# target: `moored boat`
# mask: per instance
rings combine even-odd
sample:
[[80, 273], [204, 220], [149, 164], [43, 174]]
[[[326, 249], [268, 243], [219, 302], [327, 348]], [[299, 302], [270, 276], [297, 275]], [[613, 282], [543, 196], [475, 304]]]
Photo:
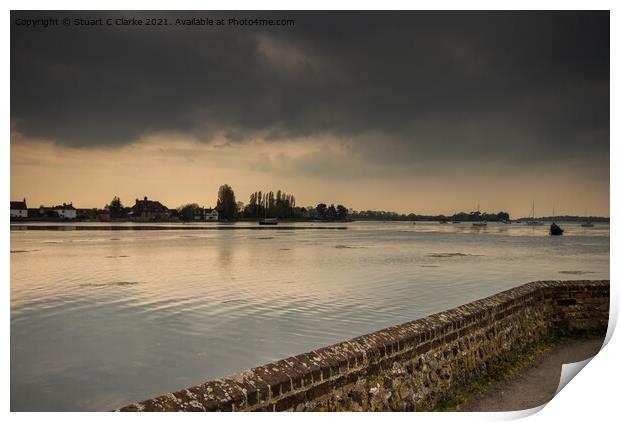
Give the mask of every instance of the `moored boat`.
[[263, 220], [259, 220], [259, 225], [276, 225], [279, 223], [278, 222], [277, 218], [268, 218], [268, 207], [269, 203], [265, 197], [264, 212], [265, 212]]
[[[485, 227], [487, 226], [487, 222], [486, 220], [483, 220], [475, 222], [472, 223], [472, 227]], [[480, 206], [478, 203], [477, 210], [477, 214], [481, 219], [482, 217], [482, 215], [480, 213]]]
[[538, 226], [543, 225], [543, 222], [538, 220], [535, 220], [535, 204], [533, 200], [532, 203], [532, 211], [531, 220], [527, 221], [526, 224], [530, 226]]
[[559, 227], [554, 221], [550, 226], [550, 235], [562, 235], [564, 231], [564, 230]]
[[277, 225], [278, 223], [278, 222], [277, 218], [266, 218], [264, 219], [259, 221], [259, 225]]
[[588, 212], [586, 208], [585, 214], [588, 219], [582, 224], [580, 225], [583, 227], [594, 227], [594, 225], [591, 220], [590, 220], [588, 216]]

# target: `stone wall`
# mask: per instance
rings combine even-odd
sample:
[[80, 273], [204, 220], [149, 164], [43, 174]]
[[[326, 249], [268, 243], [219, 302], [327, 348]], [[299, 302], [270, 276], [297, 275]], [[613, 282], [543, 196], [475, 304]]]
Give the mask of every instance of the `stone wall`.
[[207, 382], [203, 384], [124, 407], [121, 411], [275, 411], [360, 410], [367, 411], [431, 409], [438, 401], [448, 398], [486, 372], [489, 366], [509, 361], [539, 340], [557, 331], [603, 330], [607, 327], [609, 303], [609, 280], [597, 281], [542, 281], [530, 283], [450, 310], [352, 339], [344, 342]]

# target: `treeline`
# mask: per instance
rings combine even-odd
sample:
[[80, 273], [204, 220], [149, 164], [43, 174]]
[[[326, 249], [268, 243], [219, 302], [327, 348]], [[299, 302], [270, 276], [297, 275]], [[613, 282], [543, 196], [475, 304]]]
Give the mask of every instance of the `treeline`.
[[399, 221], [442, 221], [440, 220], [452, 221], [510, 221], [509, 213], [503, 211], [496, 213], [489, 213], [476, 211], [468, 212], [461, 212], [451, 215], [420, 215], [412, 213], [406, 214], [400, 214], [395, 212], [366, 210], [367, 211], [354, 211], [350, 213], [350, 218], [356, 220], [376, 220]]
[[315, 208], [315, 209], [309, 212], [310, 215], [314, 214], [314, 218], [322, 220], [343, 220], [348, 218], [349, 214], [349, 210], [345, 206], [341, 205], [334, 206], [334, 203], [329, 206], [323, 203], [319, 203]]
[[[610, 217], [602, 217], [594, 216], [590, 217], [584, 216], [577, 216], [565, 215], [563, 216], [546, 216], [534, 218], [534, 220], [541, 221], [552, 221], [554, 220], [568, 222], [588, 222], [599, 223], [610, 223]], [[516, 221], [527, 221], [532, 220], [532, 218], [518, 218]]]
[[502, 211], [495, 213], [480, 213], [479, 211], [469, 212], [470, 213], [461, 212], [449, 218], [453, 221], [509, 221], [510, 217], [509, 213]]
[[294, 194], [289, 194], [281, 190], [277, 190], [274, 194], [273, 190], [268, 192], [259, 191], [253, 192], [249, 198], [249, 202], [245, 205], [238, 203], [238, 218], [253, 219], [271, 218], [292, 219], [306, 219], [327, 221], [344, 220], [348, 218], [349, 211], [344, 205], [338, 204], [339, 205], [320, 203], [315, 206], [300, 207], [296, 205], [296, 200]]
[[[417, 221], [461, 221], [465, 222], [480, 221], [510, 221], [510, 215], [506, 212], [490, 213], [477, 211], [461, 212], [450, 215], [422, 215], [413, 213], [401, 214], [395, 212], [374, 210], [358, 211], [350, 210], [343, 205], [339, 205], [320, 203], [315, 206], [300, 207], [296, 206], [296, 200], [294, 195], [279, 190], [266, 192], [258, 191], [252, 193], [247, 204], [236, 201], [235, 194], [231, 186], [224, 184], [218, 190], [216, 210], [217, 208], [221, 220], [254, 219], [271, 218], [332, 221], [355, 220]], [[131, 208], [123, 205], [118, 197], [114, 197], [112, 201], [105, 207], [112, 218], [126, 218]], [[195, 211], [200, 207], [197, 203], [181, 205], [175, 211], [180, 220], [193, 220]], [[600, 222], [609, 221], [609, 218], [597, 217], [558, 216], [554, 219], [566, 221], [587, 221]], [[548, 216], [539, 219], [550, 219]]]
[[333, 221], [348, 219], [349, 210], [343, 205], [339, 205], [320, 203], [316, 207], [297, 207], [295, 196], [281, 190], [265, 192], [261, 191], [256, 191], [250, 194], [249, 203], [236, 202], [234, 191], [229, 185], [222, 185], [218, 192], [217, 209], [222, 219], [228, 220], [274, 218], [289, 219]]
[[279, 189], [274, 195], [274, 191], [266, 192], [258, 191], [251, 194], [249, 199], [249, 203], [243, 207], [242, 213], [241, 217], [248, 218], [292, 218], [296, 217], [295, 212], [295, 199], [294, 195], [283, 192]]

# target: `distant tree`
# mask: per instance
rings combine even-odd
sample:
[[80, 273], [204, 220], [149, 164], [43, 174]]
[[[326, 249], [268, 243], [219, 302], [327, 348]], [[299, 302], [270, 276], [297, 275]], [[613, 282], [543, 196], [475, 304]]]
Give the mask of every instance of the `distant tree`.
[[232, 188], [229, 185], [225, 184], [218, 189], [217, 209], [222, 219], [230, 220], [236, 218], [237, 214], [237, 205], [234, 192]]
[[105, 207], [108, 209], [111, 218], [122, 218], [127, 216], [126, 209], [125, 209], [119, 197], [115, 196], [114, 197], [110, 203]]
[[291, 194], [287, 194], [279, 189], [275, 194], [272, 191], [263, 193], [260, 191], [250, 194], [249, 202], [239, 212], [245, 217], [249, 217], [254, 218], [267, 216], [277, 218], [289, 218], [294, 216], [295, 202], [295, 197]]
[[497, 215], [498, 220], [502, 221], [506, 221], [510, 220], [510, 218], [509, 213], [501, 211], [502, 212], [498, 212]]
[[325, 218], [327, 213], [327, 205], [323, 203], [321, 203], [316, 206], [316, 210], [319, 217], [320, 218]]
[[336, 209], [333, 203], [328, 207], [327, 212], [327, 217], [331, 219], [335, 219], [336, 217]]
[[179, 215], [179, 219], [183, 221], [193, 221], [194, 219], [195, 210], [199, 209], [199, 205], [195, 203], [193, 203], [189, 204], [183, 205], [177, 208]]
[[342, 205], [338, 205], [336, 208], [336, 218], [339, 219], [346, 219], [348, 214], [348, 209]]

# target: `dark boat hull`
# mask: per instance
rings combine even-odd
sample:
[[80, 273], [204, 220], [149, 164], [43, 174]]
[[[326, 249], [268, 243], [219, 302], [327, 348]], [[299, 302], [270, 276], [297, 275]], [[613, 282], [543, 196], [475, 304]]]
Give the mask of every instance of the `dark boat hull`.
[[550, 235], [562, 235], [564, 231], [564, 230], [554, 223], [550, 225]]

